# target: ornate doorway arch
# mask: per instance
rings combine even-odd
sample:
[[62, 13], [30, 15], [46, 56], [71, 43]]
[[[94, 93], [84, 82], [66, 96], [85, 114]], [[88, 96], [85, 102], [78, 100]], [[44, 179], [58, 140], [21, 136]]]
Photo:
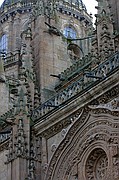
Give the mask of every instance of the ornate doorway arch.
[[[63, 140], [57, 148], [49, 164], [45, 180], [101, 180], [105, 180], [109, 179], [112, 180], [116, 180], [113, 175], [115, 170], [114, 166], [112, 162], [114, 157], [115, 161], [115, 155], [118, 155], [118, 144], [118, 139], [116, 138], [117, 134], [116, 135], [117, 129], [119, 123], [118, 119], [119, 115], [119, 112], [114, 111], [104, 108], [85, 108], [79, 118], [72, 125], [67, 134]], [[114, 151], [113, 149], [114, 146]]]

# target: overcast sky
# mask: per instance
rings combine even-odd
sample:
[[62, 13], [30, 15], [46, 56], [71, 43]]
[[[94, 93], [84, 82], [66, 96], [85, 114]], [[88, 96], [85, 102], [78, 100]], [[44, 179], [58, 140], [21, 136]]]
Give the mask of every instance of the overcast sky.
[[83, 1], [87, 8], [88, 12], [88, 13], [92, 13], [93, 15], [97, 13], [96, 12], [95, 6], [97, 6], [97, 4], [98, 4], [96, 0], [83, 0]]
[[[95, 6], [97, 5], [97, 1], [95, 0], [83, 0], [83, 1], [87, 8], [88, 12], [88, 13], [92, 13], [93, 15], [97, 13], [96, 12]], [[0, 0], [0, 5], [1, 5], [4, 0]]]

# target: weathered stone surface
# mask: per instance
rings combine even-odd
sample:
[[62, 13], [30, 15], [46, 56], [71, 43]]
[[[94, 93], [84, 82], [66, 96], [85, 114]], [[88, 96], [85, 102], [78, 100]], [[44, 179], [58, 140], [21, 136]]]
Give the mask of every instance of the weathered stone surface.
[[[0, 180], [77, 180], [75, 179], [88, 180], [92, 179], [101, 180], [119, 180], [119, 51], [119, 38], [118, 33], [114, 31], [118, 28], [118, 4], [117, 0], [111, 1], [98, 1], [98, 14], [96, 17], [96, 29], [92, 32], [92, 26], [91, 17], [87, 12], [81, 1], [64, 1], [56, 1], [44, 0], [33, 1], [20, 1], [10, 4], [2, 6], [0, 10], [0, 48], [1, 46], [1, 38], [3, 34], [7, 34], [7, 50], [7, 54], [1, 54], [2, 60], [0, 64]], [[64, 38], [64, 30], [66, 27], [71, 28], [74, 33], [79, 40], [70, 39], [71, 35], [68, 29], [68, 36]], [[110, 12], [115, 11], [113, 15], [115, 21], [114, 25]], [[111, 5], [111, 10], [109, 7], [109, 2]], [[117, 3], [117, 9], [114, 8]]]

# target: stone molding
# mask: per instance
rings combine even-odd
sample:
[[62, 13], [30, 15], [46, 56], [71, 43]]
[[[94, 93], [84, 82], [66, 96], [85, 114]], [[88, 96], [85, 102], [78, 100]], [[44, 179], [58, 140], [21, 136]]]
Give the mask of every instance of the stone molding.
[[[102, 108], [96, 109], [84, 108], [84, 110], [82, 114], [78, 120], [74, 123], [68, 132], [64, 139], [60, 144], [55, 152], [49, 165], [48, 168], [47, 174], [45, 179], [49, 180], [53, 179], [57, 179], [61, 180], [68, 172], [70, 172], [75, 163], [81, 161], [81, 154], [85, 155], [84, 154], [91, 145], [92, 143], [94, 148], [95, 147], [106, 147], [107, 153], [108, 151], [108, 147], [112, 145], [110, 144], [114, 144], [118, 143], [118, 129], [119, 125], [118, 123], [119, 111], [114, 111], [114, 112], [107, 109]], [[102, 120], [98, 121], [100, 120], [93, 121], [90, 125], [86, 125], [90, 120], [90, 116], [91, 118], [92, 114], [96, 115], [98, 117], [102, 117]], [[74, 137], [75, 139], [75, 145], [77, 140], [77, 142], [78, 142], [80, 138], [80, 143], [78, 143], [78, 147], [76, 149], [74, 145]], [[115, 133], [111, 133], [112, 129], [116, 132]], [[85, 130], [81, 130], [84, 128], [85, 126]], [[92, 131], [89, 129], [93, 129]], [[80, 128], [80, 132], [79, 134], [79, 130]]]
[[[101, 91], [102, 88], [100, 86], [100, 89], [96, 87], [94, 88], [96, 89], [91, 92], [87, 92], [84, 94], [76, 98], [75, 101], [73, 100], [70, 102], [68, 102], [67, 106], [65, 105], [61, 108], [55, 110], [53, 114], [53, 111], [52, 114], [47, 117], [42, 117], [44, 118], [39, 119], [39, 121], [34, 124], [34, 128], [35, 130], [37, 135], [39, 135], [43, 133], [53, 126], [56, 126], [57, 123], [60, 123], [60, 125], [62, 121], [66, 121], [65, 122], [70, 121], [69, 119], [76, 115], [79, 112], [77, 111], [81, 111], [83, 105], [84, 106], [87, 104], [92, 106], [99, 105], [103, 105], [109, 102], [115, 98], [118, 97], [119, 93], [119, 85], [117, 81], [117, 83], [114, 87], [112, 82], [111, 86], [110, 84], [110, 88], [109, 90], [105, 92], [103, 91], [103, 93], [99, 95], [97, 95], [99, 91]], [[90, 95], [94, 93], [95, 90], [96, 97], [95, 94], [92, 98], [92, 95]], [[108, 82], [105, 86], [109, 86]], [[87, 103], [85, 105], [85, 98]], [[104, 86], [103, 85], [103, 90], [104, 90]], [[52, 132], [50, 135], [52, 136]], [[69, 122], [67, 123], [70, 124]], [[64, 127], [63, 125], [62, 128]], [[89, 98], [89, 102], [88, 100]], [[82, 107], [81, 105], [82, 103]], [[44, 128], [45, 126], [45, 130]], [[94, 100], [91, 100], [92, 99]]]

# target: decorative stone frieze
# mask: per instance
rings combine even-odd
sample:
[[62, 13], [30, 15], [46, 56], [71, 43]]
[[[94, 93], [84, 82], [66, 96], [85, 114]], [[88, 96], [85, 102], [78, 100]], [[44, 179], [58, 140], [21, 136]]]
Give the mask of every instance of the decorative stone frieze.
[[[117, 142], [118, 144], [118, 133], [116, 133], [119, 126], [117, 125], [119, 113], [118, 111], [115, 113], [107, 109], [102, 108], [92, 109], [88, 108], [90, 109], [85, 109], [83, 113], [85, 113], [80, 116], [79, 120], [77, 119], [76, 121], [71, 127], [64, 139], [57, 148], [53, 156], [48, 168], [46, 179], [50, 180], [51, 179], [58, 179], [67, 178], [67, 172], [69, 177], [69, 173], [76, 162], [78, 162], [77, 163], [81, 161], [85, 162], [85, 161], [81, 159], [83, 158], [83, 154], [86, 153], [87, 149], [91, 146], [96, 148], [96, 146], [102, 148], [106, 150], [102, 151], [108, 151], [104, 148], [112, 147], [114, 141]], [[103, 178], [101, 179], [105, 178], [103, 176], [107, 177], [105, 173], [100, 177], [101, 173], [101, 168], [99, 171], [98, 170], [99, 166], [100, 168], [102, 167], [101, 161], [102, 163], [107, 161], [107, 154], [104, 159], [101, 159], [97, 162], [100, 162], [95, 166], [97, 174], [94, 175], [99, 178], [97, 179]], [[79, 138], [75, 141], [76, 146], [73, 145], [73, 140], [75, 136], [75, 137]], [[63, 153], [63, 151], [65, 155], [60, 159], [60, 153]], [[77, 136], [76, 134], [78, 131], [79, 133], [78, 128], [80, 128], [80, 135]], [[110, 128], [113, 128], [113, 131], [115, 131], [115, 133], [110, 132]], [[116, 140], [112, 141], [110, 141], [110, 138], [114, 138]], [[57, 161], [59, 161], [60, 162], [61, 159], [61, 163], [59, 166]], [[74, 151], [74, 154], [69, 154]], [[67, 147], [69, 147], [71, 144], [71, 149]], [[67, 149], [68, 148], [68, 154], [67, 152], [66, 148]], [[105, 164], [105, 168], [108, 166]], [[64, 171], [64, 167], [68, 167], [65, 169]], [[65, 173], [65, 176], [62, 174]], [[113, 116], [113, 120], [112, 122], [112, 118]], [[83, 119], [85, 119], [84, 121], [83, 123]], [[57, 163], [57, 167], [55, 166]], [[93, 119], [91, 117], [92, 115]], [[85, 179], [83, 176], [82, 179], [84, 178]], [[107, 116], [106, 118], [104, 117]], [[81, 123], [80, 125], [78, 124]], [[77, 140], [80, 139], [79, 141]]]

